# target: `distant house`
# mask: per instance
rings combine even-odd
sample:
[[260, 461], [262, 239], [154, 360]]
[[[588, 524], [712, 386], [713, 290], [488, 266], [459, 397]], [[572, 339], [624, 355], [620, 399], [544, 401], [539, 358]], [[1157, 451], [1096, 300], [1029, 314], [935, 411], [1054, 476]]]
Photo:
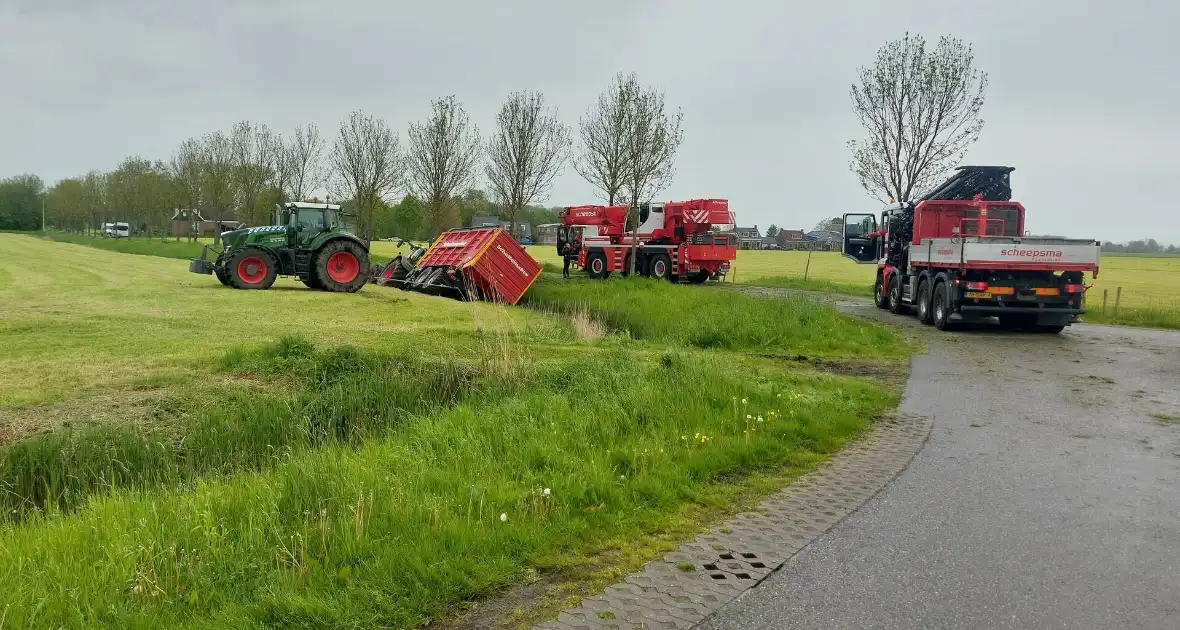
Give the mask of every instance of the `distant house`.
[[535, 242], [538, 244], [555, 245], [557, 242], [557, 233], [558, 229], [563, 224], [557, 223], [550, 223], [546, 224], [540, 224], [536, 226], [536, 238]]
[[779, 246], [777, 242], [777, 238], [772, 236], [765, 236], [761, 238], [760, 249], [766, 250], [775, 249], [779, 249]]
[[499, 226], [504, 223], [498, 216], [484, 215], [474, 215], [471, 220], [470, 227], [478, 227]]
[[223, 232], [234, 230], [244, 226], [244, 222], [235, 220], [205, 219], [197, 209], [176, 209], [171, 220], [170, 231], [172, 236], [181, 237], [186, 237], [194, 234], [200, 237], [214, 236]]
[[792, 230], [782, 229], [776, 234], [775, 239], [780, 249], [798, 249], [805, 240], [805, 234], [803, 230]]
[[756, 224], [752, 227], [738, 227], [736, 233], [738, 240], [738, 245], [739, 249], [761, 249], [762, 239], [761, 232]]

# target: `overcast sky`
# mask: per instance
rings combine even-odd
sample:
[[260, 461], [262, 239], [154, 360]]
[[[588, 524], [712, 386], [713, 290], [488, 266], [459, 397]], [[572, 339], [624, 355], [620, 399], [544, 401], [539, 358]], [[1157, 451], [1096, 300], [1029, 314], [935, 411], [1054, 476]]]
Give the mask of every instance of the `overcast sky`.
[[[861, 133], [850, 111], [848, 91], [857, 67], [873, 61], [878, 46], [909, 31], [934, 39], [946, 33], [973, 43], [978, 66], [990, 74], [983, 135], [965, 163], [1013, 165], [1014, 196], [1029, 208], [1029, 230], [1118, 241], [1147, 237], [1180, 244], [1180, 214], [1175, 194], [1180, 165], [1175, 149], [1180, 143], [1180, 4], [1166, 0], [993, 0], [971, 3], [920, 0], [793, 2], [611, 0], [575, 1], [221, 0], [0, 0], [0, 176], [34, 171], [50, 182], [94, 168], [110, 169], [127, 153], [165, 159], [180, 141], [248, 119], [287, 133], [294, 125], [315, 122], [329, 136], [354, 108], [381, 116], [398, 129], [427, 115], [431, 99], [454, 92], [483, 132], [490, 131], [497, 106], [511, 90], [540, 89], [572, 126], [616, 72], [635, 70], [643, 82], [665, 88], [669, 102], [684, 109], [686, 131], [675, 182], [661, 198], [728, 197], [740, 223], [810, 229], [823, 216], [878, 210], [848, 171], [846, 142]], [[546, 205], [594, 203], [595, 191], [568, 168]]]

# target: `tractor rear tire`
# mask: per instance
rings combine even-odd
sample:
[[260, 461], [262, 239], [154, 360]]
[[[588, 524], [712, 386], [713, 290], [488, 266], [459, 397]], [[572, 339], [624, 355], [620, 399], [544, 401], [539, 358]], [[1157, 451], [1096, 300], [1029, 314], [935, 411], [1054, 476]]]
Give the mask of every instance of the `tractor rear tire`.
[[671, 273], [671, 262], [669, 256], [660, 252], [650, 258], [647, 266], [648, 276], [654, 279], [661, 280], [669, 280]]
[[920, 279], [916, 296], [917, 304], [918, 321], [924, 325], [929, 325], [933, 324], [933, 319], [931, 306], [930, 283], [929, 279]]
[[226, 271], [230, 285], [239, 289], [257, 289], [262, 290], [270, 288], [276, 280], [278, 273], [278, 262], [272, 254], [265, 250], [257, 247], [244, 247], [230, 256], [226, 266]]
[[311, 274], [317, 279], [324, 289], [330, 292], [356, 292], [367, 283], [368, 253], [358, 244], [349, 240], [340, 239], [331, 241], [321, 247], [314, 255], [314, 262]]

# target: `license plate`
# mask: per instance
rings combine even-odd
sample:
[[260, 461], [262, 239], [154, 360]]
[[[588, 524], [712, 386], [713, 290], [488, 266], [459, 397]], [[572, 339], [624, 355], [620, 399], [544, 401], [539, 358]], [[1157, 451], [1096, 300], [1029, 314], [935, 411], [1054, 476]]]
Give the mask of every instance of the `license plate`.
[[989, 292], [967, 292], [966, 295], [967, 298], [980, 299], [989, 299], [993, 297], [993, 294]]

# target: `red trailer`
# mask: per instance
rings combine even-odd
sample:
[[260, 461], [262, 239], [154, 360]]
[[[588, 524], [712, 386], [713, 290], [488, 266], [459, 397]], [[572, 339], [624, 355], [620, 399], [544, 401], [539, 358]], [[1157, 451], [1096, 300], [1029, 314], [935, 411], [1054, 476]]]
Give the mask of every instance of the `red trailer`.
[[558, 233], [558, 252], [563, 254], [571, 248], [576, 250], [578, 266], [585, 269], [592, 278], [604, 278], [613, 272], [629, 273], [632, 250], [636, 252], [636, 272], [649, 277], [698, 283], [725, 275], [736, 256], [736, 240], [731, 231], [735, 220], [725, 199], [695, 199], [690, 201], [639, 204], [639, 226], [634, 245], [627, 223], [629, 205], [564, 207], [560, 215], [563, 224]]
[[440, 235], [403, 280], [395, 283], [399, 288], [435, 295], [451, 297], [465, 301], [474, 299], [516, 304], [541, 273], [541, 266], [503, 229], [496, 227], [453, 229]]

